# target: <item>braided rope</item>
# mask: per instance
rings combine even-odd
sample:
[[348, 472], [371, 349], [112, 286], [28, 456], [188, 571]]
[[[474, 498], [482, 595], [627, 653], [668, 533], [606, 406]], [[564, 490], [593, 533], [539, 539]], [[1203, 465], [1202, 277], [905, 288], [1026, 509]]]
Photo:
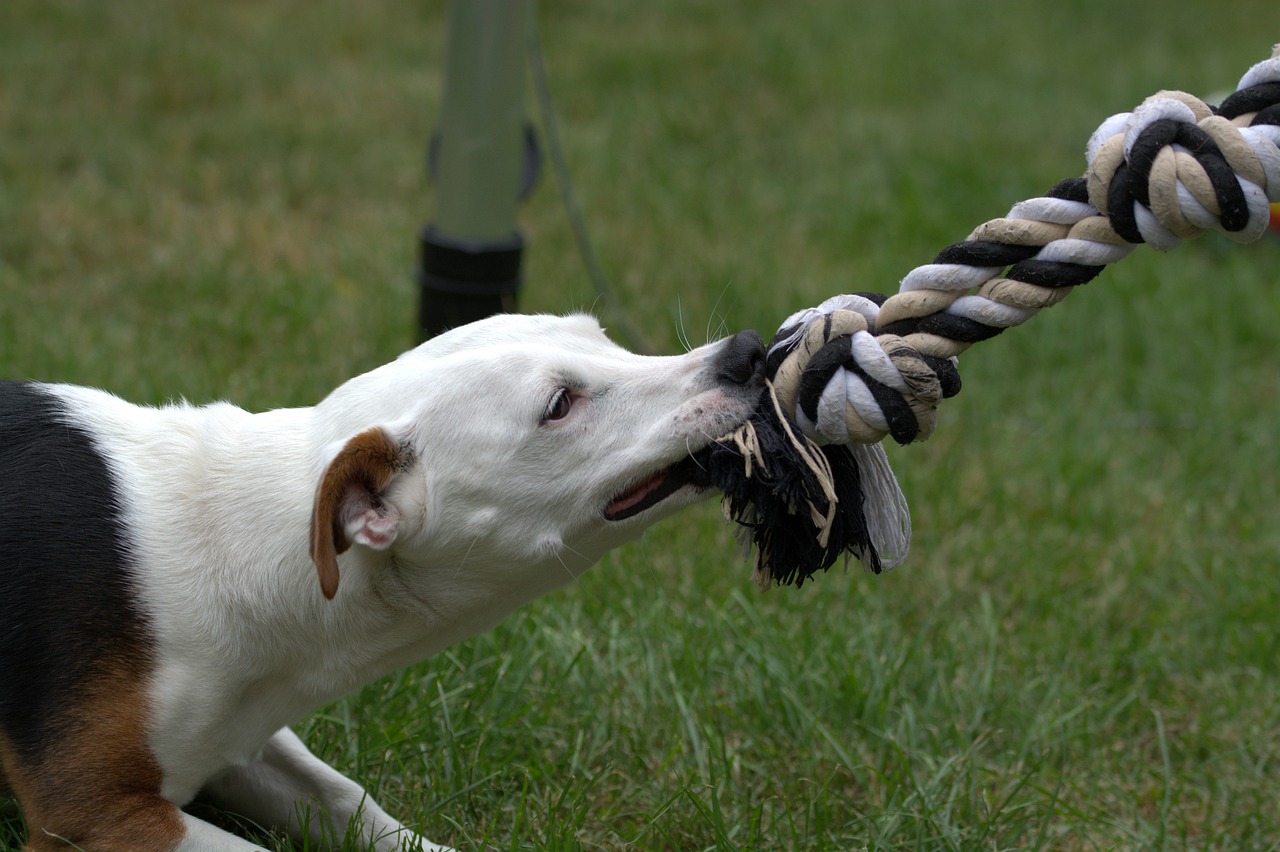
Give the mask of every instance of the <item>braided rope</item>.
[[1280, 201], [1280, 48], [1270, 58], [1256, 65], [1242, 77], [1237, 91], [1216, 108], [1184, 92], [1159, 92], [1133, 111], [1106, 119], [1085, 148], [1088, 168], [1084, 177], [1063, 181], [1042, 196], [1015, 204], [1006, 216], [983, 223], [964, 240], [945, 248], [932, 262], [908, 272], [895, 295], [862, 294], [839, 296], [787, 318], [769, 347], [769, 372], [782, 404], [809, 437], [820, 444], [876, 443], [888, 435], [901, 444], [927, 439], [935, 429], [938, 403], [961, 389], [955, 358], [973, 344], [1027, 321], [1145, 242], [1162, 251], [1212, 229], [1242, 243], [1257, 240], [1268, 229], [1271, 202]]
[[1241, 242], [1255, 241], [1268, 229], [1272, 202], [1280, 202], [1280, 44], [1270, 58], [1246, 72], [1236, 92], [1215, 108], [1183, 92], [1159, 92], [1133, 111], [1108, 118], [1088, 141], [1086, 175], [1059, 183], [1041, 197], [1017, 203], [1005, 217], [989, 221], [906, 276], [894, 296], [866, 293], [838, 296], [788, 317], [770, 344], [766, 361], [771, 391], [743, 428], [698, 455], [703, 478], [723, 490], [726, 515], [740, 524], [757, 549], [756, 579], [762, 586], [799, 584], [846, 554], [877, 572], [905, 560], [911, 536], [910, 513], [880, 442], [886, 435], [903, 444], [928, 439], [936, 425], [938, 404], [961, 390], [956, 357], [973, 344], [1027, 321], [1145, 242], [1162, 251], [1214, 228]]

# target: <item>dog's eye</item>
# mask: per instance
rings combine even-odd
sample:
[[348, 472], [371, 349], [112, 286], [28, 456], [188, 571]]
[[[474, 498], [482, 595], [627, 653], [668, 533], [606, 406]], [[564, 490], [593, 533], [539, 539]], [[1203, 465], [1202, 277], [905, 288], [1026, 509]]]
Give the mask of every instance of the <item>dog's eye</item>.
[[565, 418], [571, 412], [573, 401], [570, 391], [566, 388], [559, 388], [549, 403], [543, 417], [544, 422], [555, 421]]

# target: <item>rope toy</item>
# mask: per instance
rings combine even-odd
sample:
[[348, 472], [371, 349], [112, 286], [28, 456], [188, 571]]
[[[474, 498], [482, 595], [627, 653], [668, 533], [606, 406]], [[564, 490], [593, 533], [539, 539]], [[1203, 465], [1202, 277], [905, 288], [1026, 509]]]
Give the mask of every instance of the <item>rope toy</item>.
[[704, 477], [724, 491], [725, 516], [739, 523], [756, 551], [755, 579], [761, 586], [799, 584], [850, 555], [876, 574], [905, 560], [911, 533], [909, 510], [879, 442], [888, 435], [900, 444], [926, 440], [935, 430], [938, 404], [961, 389], [956, 357], [972, 345], [1023, 323], [1146, 242], [1162, 252], [1213, 229], [1242, 244], [1258, 240], [1269, 229], [1273, 204], [1280, 203], [1280, 47], [1251, 69], [1219, 107], [1180, 91], [1161, 91], [1132, 111], [1107, 118], [1088, 141], [1086, 175], [1062, 181], [1040, 197], [1021, 202], [907, 274], [895, 295], [863, 294], [837, 296], [786, 319], [768, 347], [769, 391], [748, 423], [699, 455]]

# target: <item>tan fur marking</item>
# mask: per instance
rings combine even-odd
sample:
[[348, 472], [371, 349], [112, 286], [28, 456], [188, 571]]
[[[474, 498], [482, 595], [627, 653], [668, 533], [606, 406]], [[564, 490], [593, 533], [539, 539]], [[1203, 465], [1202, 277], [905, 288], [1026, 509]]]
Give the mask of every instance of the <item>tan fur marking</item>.
[[351, 543], [346, 536], [341, 517], [342, 508], [353, 487], [362, 489], [372, 496], [383, 491], [397, 472], [404, 468], [404, 451], [383, 428], [373, 427], [351, 438], [327, 467], [317, 487], [310, 535], [310, 556], [316, 567], [322, 592], [326, 599], [333, 599], [340, 580], [337, 556], [347, 550]]
[[33, 852], [60, 852], [77, 847], [88, 852], [126, 849], [141, 852], [172, 852], [186, 833], [178, 807], [160, 797], [162, 773], [147, 743], [147, 698], [136, 677], [121, 671], [100, 674], [84, 686], [81, 705], [68, 712], [65, 737], [44, 751], [37, 766], [25, 764], [7, 740], [0, 734], [0, 767], [24, 812], [28, 828], [27, 848]]

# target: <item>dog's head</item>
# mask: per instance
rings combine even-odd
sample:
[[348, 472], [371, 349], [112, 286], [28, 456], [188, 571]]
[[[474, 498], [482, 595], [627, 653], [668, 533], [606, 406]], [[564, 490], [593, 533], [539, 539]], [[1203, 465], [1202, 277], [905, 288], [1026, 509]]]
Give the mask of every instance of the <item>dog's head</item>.
[[609, 549], [709, 492], [693, 470], [692, 454], [741, 425], [754, 409], [763, 385], [763, 346], [751, 331], [672, 357], [637, 356], [611, 342], [593, 318], [501, 315], [453, 330], [340, 387], [315, 409], [327, 451], [314, 502], [311, 548], [325, 596], [332, 598], [339, 584], [339, 555], [350, 549], [383, 553], [401, 581], [423, 587], [447, 573], [451, 589], [463, 587], [524, 601], [576, 577]]

